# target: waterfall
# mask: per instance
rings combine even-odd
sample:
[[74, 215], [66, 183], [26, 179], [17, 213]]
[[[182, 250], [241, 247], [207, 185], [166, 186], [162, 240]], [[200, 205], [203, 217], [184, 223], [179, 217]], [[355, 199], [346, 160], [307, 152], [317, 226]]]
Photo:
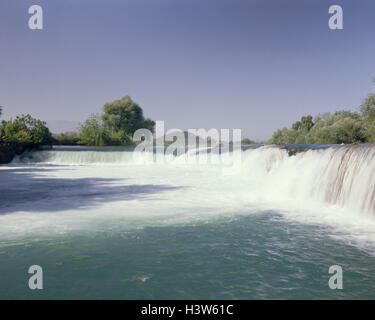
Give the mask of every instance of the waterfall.
[[293, 156], [289, 156], [287, 150], [273, 146], [252, 150], [245, 156], [243, 169], [246, 175], [255, 178], [260, 189], [259, 193], [266, 194], [269, 200], [282, 199], [290, 199], [294, 201], [315, 201], [332, 205], [336, 205], [367, 216], [374, 216], [375, 212], [375, 145], [355, 145], [353, 146], [336, 146], [325, 149], [311, 150], [300, 152]]
[[[347, 146], [335, 146], [319, 149], [308, 149], [291, 156], [287, 149], [276, 146], [268, 146], [242, 151], [242, 165], [240, 173], [236, 177], [232, 177], [234, 183], [246, 181], [246, 187], [252, 197], [258, 196], [270, 201], [289, 200], [302, 203], [306, 201], [314, 201], [329, 205], [336, 205], [366, 216], [374, 216], [375, 212], [375, 145], [349, 145]], [[98, 148], [56, 148], [52, 150], [38, 151], [24, 155], [15, 161], [26, 163], [35, 163], [63, 165], [131, 165], [135, 164], [132, 150], [128, 149]], [[184, 162], [180, 162], [183, 171]], [[187, 167], [195, 164], [186, 163]]]

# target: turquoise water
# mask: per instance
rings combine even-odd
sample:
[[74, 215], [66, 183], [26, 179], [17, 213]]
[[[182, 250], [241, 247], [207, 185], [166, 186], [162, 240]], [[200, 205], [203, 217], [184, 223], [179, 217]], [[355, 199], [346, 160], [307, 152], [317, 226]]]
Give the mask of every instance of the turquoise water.
[[[348, 299], [375, 299], [375, 278], [374, 229], [370, 221], [356, 215], [350, 216], [326, 205], [307, 210], [299, 206], [285, 210], [286, 203], [274, 204], [255, 200], [253, 196], [260, 187], [244, 177], [221, 176], [215, 167], [154, 166], [118, 165], [103, 166], [84, 164], [77, 166], [70, 164], [25, 163], [21, 162], [0, 168], [0, 299]], [[44, 290], [29, 290], [27, 268], [35, 264], [43, 267]], [[327, 272], [331, 265], [340, 265], [343, 270], [344, 290], [331, 290], [327, 284], [331, 275]], [[78, 155], [63, 155], [71, 160]]]
[[[20, 298], [103, 299], [274, 299], [307, 299], [374, 298], [375, 278], [375, 258], [350, 246], [329, 238], [330, 229], [287, 222], [276, 213], [265, 212], [229, 221], [224, 220], [200, 225], [157, 227], [149, 227], [139, 231], [122, 233], [97, 233], [41, 240], [1, 248], [0, 285], [0, 298], [16, 299]], [[38, 292], [29, 290], [27, 286], [28, 276], [26, 267], [36, 262], [43, 266], [45, 288]], [[340, 264], [344, 271], [344, 290], [330, 290], [328, 286], [328, 265]]]

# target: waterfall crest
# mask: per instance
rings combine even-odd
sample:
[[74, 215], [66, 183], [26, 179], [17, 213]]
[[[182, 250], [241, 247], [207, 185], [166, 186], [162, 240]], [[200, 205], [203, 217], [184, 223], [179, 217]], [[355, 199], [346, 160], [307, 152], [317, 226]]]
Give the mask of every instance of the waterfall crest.
[[[249, 195], [259, 195], [271, 201], [289, 199], [293, 201], [316, 201], [327, 204], [340, 206], [367, 216], [375, 216], [375, 145], [353, 145], [348, 146], [334, 146], [322, 149], [311, 149], [291, 155], [287, 149], [275, 146], [268, 146], [242, 151], [242, 163], [241, 170], [234, 181], [246, 181]], [[74, 148], [68, 149], [58, 148], [53, 150], [33, 152], [17, 159], [18, 162], [63, 165], [131, 165], [135, 164], [132, 150], [92, 149], [84, 149]], [[186, 166], [195, 165], [187, 162]], [[181, 160], [179, 164], [185, 165]]]

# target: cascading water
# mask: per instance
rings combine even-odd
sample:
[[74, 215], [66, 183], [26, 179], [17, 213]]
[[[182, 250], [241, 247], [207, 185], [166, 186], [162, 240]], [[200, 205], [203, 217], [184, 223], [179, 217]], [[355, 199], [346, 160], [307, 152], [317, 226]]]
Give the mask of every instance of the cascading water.
[[263, 181], [258, 184], [263, 185], [262, 193], [269, 195], [269, 199], [290, 199], [296, 201], [306, 201], [315, 200], [320, 202], [344, 207], [356, 213], [372, 217], [375, 213], [375, 146], [369, 145], [360, 145], [356, 146], [337, 146], [326, 149], [312, 150], [298, 153], [294, 156], [288, 156], [287, 151], [276, 147], [263, 148], [251, 151], [247, 157], [246, 169], [249, 175], [255, 174]]
[[[258, 196], [269, 201], [286, 200], [297, 201], [314, 201], [344, 207], [357, 213], [373, 217], [375, 210], [375, 145], [358, 145], [356, 146], [335, 146], [324, 149], [305, 150], [292, 156], [288, 155], [287, 149], [274, 146], [269, 146], [252, 149], [242, 152], [242, 163], [240, 176], [249, 182], [249, 191], [254, 196]], [[91, 149], [57, 148], [56, 150], [32, 152], [16, 160], [22, 163], [40, 163], [62, 165], [131, 165], [138, 164], [131, 149]], [[184, 164], [185, 154], [179, 157], [167, 156], [163, 164], [174, 163]], [[213, 153], [207, 162], [220, 163], [221, 155]], [[198, 152], [190, 152], [189, 157], [200, 157]], [[195, 166], [194, 161], [190, 161], [186, 166]], [[216, 157], [216, 162], [212, 161]]]
[[329, 203], [338, 204], [368, 215], [374, 215], [375, 211], [375, 150], [374, 146], [351, 146], [345, 147], [333, 148], [323, 155], [321, 172], [317, 174], [315, 187], [313, 189], [313, 195], [315, 195], [320, 199]]
[[[21, 155], [11, 165], [0, 166], [0, 288], [9, 288], [6, 297], [28, 298], [34, 293], [25, 286], [25, 273], [29, 264], [39, 264], [46, 270], [48, 289], [43, 291], [43, 298], [174, 298], [211, 297], [227, 299], [238, 298], [337, 298], [338, 293], [347, 298], [373, 298], [375, 279], [374, 159], [375, 147], [370, 145], [313, 148], [295, 151], [298, 147], [270, 146], [219, 154], [215, 148], [209, 150], [208, 163], [200, 162], [203, 150], [199, 149], [178, 156], [168, 155], [150, 163], [142, 163], [141, 153], [125, 148], [102, 148], [62, 147]], [[330, 290], [327, 285], [330, 265], [341, 265], [344, 271], [345, 291]], [[232, 167], [226, 156], [241, 154], [239, 170], [224, 170]], [[146, 159], [158, 159], [145, 153]]]

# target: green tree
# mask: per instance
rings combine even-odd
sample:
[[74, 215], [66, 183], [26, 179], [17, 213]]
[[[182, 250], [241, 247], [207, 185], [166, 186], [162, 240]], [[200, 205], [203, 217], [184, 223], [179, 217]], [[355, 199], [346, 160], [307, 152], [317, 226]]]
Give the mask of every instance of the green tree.
[[292, 126], [292, 129], [297, 131], [301, 129], [302, 125], [303, 124], [299, 121], [295, 122]]
[[121, 131], [129, 136], [133, 136], [134, 132], [138, 129], [144, 128], [149, 130], [154, 131], [155, 122], [150, 119], [145, 119], [143, 115], [143, 111], [141, 107], [136, 103], [128, 96], [126, 96], [119, 100], [116, 100], [110, 103], [106, 103], [103, 108], [105, 113], [102, 116], [103, 124], [105, 128], [112, 132], [117, 132]]
[[46, 123], [40, 120], [33, 118], [29, 115], [23, 115], [13, 120], [3, 121], [1, 127], [3, 132], [2, 135], [2, 142], [10, 148], [18, 146], [29, 147], [34, 147], [44, 145], [52, 145], [53, 141], [52, 135], [48, 128], [46, 127]]
[[[368, 142], [375, 142], [375, 94], [369, 94], [361, 106], [360, 109], [361, 114], [364, 120], [364, 125], [366, 130], [366, 134]], [[374, 81], [375, 83], [375, 78]]]
[[99, 115], [97, 114], [92, 114], [82, 125], [81, 123], [79, 128], [80, 134], [78, 143], [83, 145], [94, 146], [102, 146], [106, 145], [106, 133], [103, 127], [103, 125]]
[[[362, 104], [360, 108], [361, 113], [364, 119], [367, 120], [371, 121], [375, 121], [375, 94], [371, 94], [369, 95], [368, 95], [364, 102]], [[375, 84], [375, 78], [373, 81], [374, 81]]]
[[318, 116], [315, 120], [315, 124], [307, 136], [307, 143], [314, 144], [322, 144], [361, 143], [366, 141], [366, 135], [362, 120], [358, 113], [354, 113], [347, 111], [339, 111], [332, 114], [326, 114], [322, 116]]
[[[122, 99], [107, 103], [103, 107], [103, 115], [93, 115], [82, 124], [80, 126], [80, 135], [78, 143], [80, 144], [93, 146], [116, 145], [134, 145], [132, 138], [135, 131], [142, 128], [148, 129], [153, 132], [154, 130], [155, 122], [148, 118], [145, 119], [143, 115], [143, 110], [128, 96], [122, 97]], [[63, 140], [64, 136], [59, 138]]]
[[339, 111], [332, 114], [328, 113], [323, 115], [318, 116], [313, 120], [311, 115], [303, 117], [302, 116], [301, 121], [294, 122], [291, 129], [284, 128], [276, 131], [268, 142], [272, 144], [330, 144], [353, 143], [361, 143], [367, 141], [366, 130], [361, 117], [358, 113], [347, 111]]
[[306, 116], [301, 118], [301, 129], [304, 130], [308, 131], [312, 128], [314, 124], [312, 120], [312, 116], [310, 115]]

